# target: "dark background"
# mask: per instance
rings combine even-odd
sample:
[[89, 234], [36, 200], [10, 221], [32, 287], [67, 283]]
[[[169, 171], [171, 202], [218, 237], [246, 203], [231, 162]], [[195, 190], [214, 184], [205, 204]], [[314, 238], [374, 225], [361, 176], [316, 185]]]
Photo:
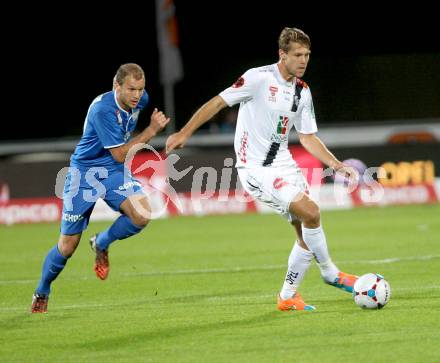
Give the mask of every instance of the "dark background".
[[[175, 0], [185, 78], [175, 86], [177, 126], [181, 126], [201, 104], [228, 86], [248, 68], [277, 62], [277, 39], [284, 25], [299, 27], [310, 35], [312, 42], [312, 58], [304, 78], [312, 88], [318, 121], [321, 126], [344, 122], [350, 123], [387, 120], [440, 117], [440, 47], [437, 12], [422, 4], [397, 4], [386, 9], [384, 5], [371, 3], [355, 8], [346, 6], [326, 8], [322, 5], [281, 1], [259, 4], [249, 1], [204, 2]], [[126, 62], [136, 62], [144, 68], [151, 101], [139, 122], [141, 127], [146, 124], [153, 107], [163, 108], [163, 91], [158, 79], [158, 57], [154, 1], [147, 1], [141, 6], [129, 3], [112, 6], [98, 5], [97, 11], [71, 3], [62, 4], [62, 8], [40, 4], [17, 15], [5, 14], [17, 20], [4, 31], [4, 72], [8, 80], [6, 112], [0, 140], [46, 138], [80, 136], [88, 106], [97, 95], [111, 89], [112, 79], [119, 65]]]

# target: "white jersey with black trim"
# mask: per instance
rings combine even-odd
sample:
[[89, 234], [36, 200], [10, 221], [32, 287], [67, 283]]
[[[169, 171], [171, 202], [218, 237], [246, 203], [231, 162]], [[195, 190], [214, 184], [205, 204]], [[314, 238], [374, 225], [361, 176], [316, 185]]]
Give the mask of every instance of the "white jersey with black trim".
[[288, 136], [293, 125], [298, 133], [312, 134], [317, 132], [317, 128], [311, 93], [306, 83], [297, 78], [292, 81], [287, 81], [282, 77], [277, 64], [273, 64], [248, 70], [230, 87], [219, 94], [226, 103], [230, 106], [240, 103], [237, 122], [234, 145], [237, 158], [236, 167], [251, 168], [257, 166], [269, 166], [274, 167], [297, 166], [288, 149]]

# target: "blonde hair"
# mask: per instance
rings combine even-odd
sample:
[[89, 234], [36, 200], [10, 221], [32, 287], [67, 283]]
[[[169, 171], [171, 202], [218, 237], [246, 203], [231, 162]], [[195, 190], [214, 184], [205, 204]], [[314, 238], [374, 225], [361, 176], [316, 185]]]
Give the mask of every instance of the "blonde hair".
[[306, 33], [301, 30], [297, 28], [293, 28], [285, 27], [282, 31], [279, 37], [278, 44], [280, 49], [287, 53], [289, 50], [291, 42], [296, 42], [301, 44], [305, 46], [310, 49], [311, 47], [311, 42], [309, 37]]
[[131, 76], [135, 79], [138, 80], [145, 78], [144, 72], [140, 66], [134, 63], [127, 63], [120, 66], [115, 75], [114, 80], [117, 84], [121, 85], [123, 84], [126, 77], [130, 75]]

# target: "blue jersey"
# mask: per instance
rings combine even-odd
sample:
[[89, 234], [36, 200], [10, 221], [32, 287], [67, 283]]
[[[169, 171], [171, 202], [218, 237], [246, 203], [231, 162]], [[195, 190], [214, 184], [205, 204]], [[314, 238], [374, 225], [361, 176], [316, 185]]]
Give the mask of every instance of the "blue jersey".
[[136, 126], [140, 111], [147, 105], [149, 97], [145, 90], [137, 106], [129, 112], [126, 111], [118, 105], [115, 92], [111, 91], [98, 96], [92, 103], [89, 108], [85, 121], [83, 134], [71, 158], [71, 165], [79, 168], [104, 167], [108, 169], [121, 168], [123, 164], [116, 162], [108, 149], [120, 146], [126, 143], [130, 138], [132, 133]]

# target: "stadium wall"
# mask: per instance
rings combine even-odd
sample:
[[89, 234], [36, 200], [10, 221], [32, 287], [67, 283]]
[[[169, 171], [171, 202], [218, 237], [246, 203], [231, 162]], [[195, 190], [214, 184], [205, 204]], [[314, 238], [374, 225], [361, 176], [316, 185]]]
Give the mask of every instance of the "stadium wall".
[[[436, 178], [434, 184], [411, 185], [389, 188], [385, 188], [379, 198], [377, 193], [368, 188], [360, 188], [351, 193], [347, 193], [342, 189], [331, 184], [311, 186], [310, 190], [312, 197], [318, 201], [322, 210], [348, 209], [361, 206], [366, 206], [370, 207], [379, 206], [410, 204], [427, 204], [440, 202], [440, 178]], [[168, 197], [164, 195], [150, 195], [150, 200], [155, 218], [165, 218], [180, 215], [194, 215], [198, 216], [243, 213], [274, 213], [272, 209], [257, 201], [251, 199], [238, 190], [232, 190], [225, 193], [215, 193], [208, 195], [194, 195], [189, 192], [177, 193], [178, 206]], [[41, 198], [14, 199], [0, 203], [0, 224], [9, 225], [20, 223], [56, 222], [62, 218], [62, 200], [56, 197]], [[108, 207], [103, 200], [99, 199], [91, 216], [92, 221], [114, 220], [119, 214]]]
[[[232, 147], [197, 148], [193, 147], [185, 151], [185, 156], [166, 159], [165, 154], [145, 153], [138, 154], [133, 162], [132, 169], [146, 188], [156, 217], [161, 218], [177, 215], [200, 215], [257, 212], [265, 213], [269, 212], [268, 208], [248, 198], [243, 192], [237, 178], [236, 170], [232, 166], [235, 160]], [[380, 166], [385, 164], [390, 166], [388, 182], [381, 195], [371, 188], [361, 187], [348, 194], [340, 185], [333, 185], [331, 178], [311, 180], [312, 171], [321, 167], [320, 163], [298, 146], [293, 146], [291, 150], [308, 177], [312, 196], [318, 200], [322, 209], [351, 208], [358, 206], [373, 206], [395, 204], [422, 203], [435, 203], [439, 201], [440, 191], [440, 178], [434, 178], [436, 167], [440, 166], [440, 143], [407, 144], [331, 148], [340, 159], [355, 157], [363, 161], [369, 166]], [[26, 159], [0, 161], [0, 224], [28, 223], [58, 221], [61, 217], [62, 200], [55, 196], [55, 181], [60, 170], [68, 165], [68, 160], [30, 162]], [[117, 214], [108, 208], [102, 201], [98, 201], [91, 220], [106, 220], [114, 218]], [[191, 168], [185, 176], [178, 175], [188, 168]], [[197, 178], [201, 182], [194, 189], [194, 182]], [[212, 175], [210, 187], [205, 186]], [[59, 195], [62, 185], [57, 187]]]

